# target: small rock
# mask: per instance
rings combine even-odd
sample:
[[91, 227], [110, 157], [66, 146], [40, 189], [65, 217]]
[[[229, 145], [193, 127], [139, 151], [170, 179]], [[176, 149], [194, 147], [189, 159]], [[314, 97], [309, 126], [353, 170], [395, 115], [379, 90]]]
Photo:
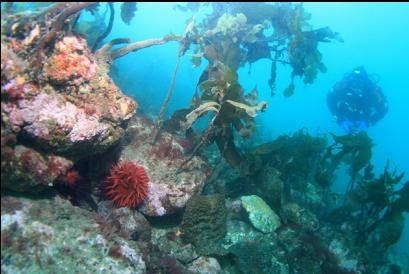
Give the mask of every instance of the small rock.
[[263, 199], [255, 195], [251, 195], [249, 196], [242, 196], [241, 199], [243, 207], [247, 212], [250, 220], [254, 227], [265, 233], [270, 233], [276, 230], [281, 224], [279, 216], [265, 203]]
[[316, 231], [319, 227], [319, 221], [317, 217], [311, 211], [306, 208], [304, 208], [297, 204], [293, 203], [289, 203], [289, 204], [284, 205], [282, 211], [282, 215], [284, 222], [289, 222], [297, 224], [311, 231]]
[[209, 274], [220, 273], [221, 269], [220, 265], [216, 259], [211, 257], [200, 257], [194, 261], [189, 265], [188, 270], [192, 271], [193, 273], [204, 274]]
[[195, 250], [192, 244], [188, 243], [183, 243], [180, 236], [181, 232], [177, 229], [173, 228], [174, 229], [152, 229], [152, 244], [158, 246], [159, 250], [173, 257], [179, 261], [185, 264], [193, 260], [199, 256], [195, 251]]

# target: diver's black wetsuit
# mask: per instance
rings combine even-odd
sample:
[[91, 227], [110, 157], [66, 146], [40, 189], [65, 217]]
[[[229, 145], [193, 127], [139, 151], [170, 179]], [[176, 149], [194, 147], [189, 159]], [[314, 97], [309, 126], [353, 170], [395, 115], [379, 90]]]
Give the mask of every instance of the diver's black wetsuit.
[[352, 73], [336, 84], [332, 90], [328, 93], [327, 102], [331, 113], [337, 117], [337, 124], [342, 125], [346, 122], [351, 123], [352, 127], [356, 127], [358, 123], [366, 125], [364, 127], [372, 126], [377, 122], [384, 117], [388, 109], [387, 101], [380, 87], [371, 81], [363, 67], [357, 67]]

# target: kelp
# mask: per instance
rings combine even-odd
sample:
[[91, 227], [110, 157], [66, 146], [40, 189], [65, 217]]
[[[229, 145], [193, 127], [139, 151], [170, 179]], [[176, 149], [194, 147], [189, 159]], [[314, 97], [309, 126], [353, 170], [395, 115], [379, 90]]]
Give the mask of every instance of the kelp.
[[293, 79], [292, 81], [289, 85], [284, 91], [283, 93], [284, 97], [288, 97], [287, 98], [292, 96], [294, 94], [295, 86], [293, 82]]
[[409, 181], [407, 181], [401, 189], [395, 192], [395, 193], [398, 197], [394, 202], [392, 205], [392, 210], [394, 211], [405, 212], [409, 212]]
[[100, 42], [108, 36], [112, 29], [112, 27], [114, 22], [115, 14], [115, 10], [112, 2], [108, 2], [107, 4], [109, 8], [110, 12], [110, 16], [108, 25], [106, 29], [101, 35], [97, 37], [94, 44], [92, 48], [92, 52], [95, 52]]
[[355, 182], [357, 174], [365, 167], [370, 164], [370, 162], [372, 155], [372, 148], [374, 144], [366, 132], [362, 132], [340, 136], [330, 133], [333, 138], [334, 143], [326, 149], [326, 152], [321, 162], [321, 168], [323, 172], [326, 172], [332, 176], [339, 165], [343, 162], [345, 162], [350, 165], [350, 170], [351, 182], [348, 188], [347, 193], [355, 188]]
[[[402, 212], [408, 212], [409, 182], [406, 182], [402, 188], [396, 191], [395, 189], [400, 183], [404, 176], [404, 172], [398, 173], [397, 168], [390, 170], [390, 163], [388, 159], [384, 169], [383, 173], [376, 177], [373, 172], [373, 165], [370, 164], [365, 167], [364, 173], [361, 179], [357, 181], [357, 187], [347, 194], [346, 204], [340, 208], [337, 209], [333, 212], [339, 212], [344, 211], [343, 215], [336, 215], [341, 219], [337, 221], [350, 223], [357, 232], [356, 237], [356, 241], [361, 244], [366, 243], [376, 246], [376, 243], [389, 246], [398, 240], [403, 226], [400, 222]], [[348, 143], [351, 139], [347, 138], [344, 141]]]
[[206, 102], [202, 104], [197, 108], [193, 110], [193, 111], [186, 115], [185, 119], [186, 120], [181, 123], [181, 129], [186, 130], [190, 128], [193, 124], [197, 120], [205, 114], [210, 111], [212, 111], [216, 113], [218, 113], [220, 108], [220, 104], [213, 102], [209, 101], [211, 102]]
[[[171, 41], [178, 41], [181, 39], [180, 36], [170, 34], [160, 38], [154, 38], [136, 42], [132, 43], [129, 38], [117, 38], [112, 40], [108, 42], [98, 50], [97, 50], [95, 54], [100, 64], [106, 66], [108, 70], [111, 68], [113, 61], [126, 55], [132, 52], [138, 51], [142, 49], [157, 45], [162, 45], [167, 43]], [[112, 47], [121, 44], [128, 44], [124, 46], [114, 49]]]
[[253, 158], [260, 158], [264, 163], [268, 163], [275, 168], [280, 171], [281, 179], [289, 184], [291, 181], [308, 179], [310, 175], [320, 171], [320, 162], [325, 152], [327, 144], [327, 141], [325, 137], [315, 137], [310, 135], [306, 129], [300, 129], [291, 136], [287, 135], [280, 135], [275, 141], [266, 143], [249, 150], [247, 153], [253, 156]]
[[254, 118], [257, 114], [257, 111], [261, 111], [264, 112], [268, 105], [267, 102], [264, 101], [255, 106], [251, 106], [238, 102], [237, 102], [230, 100], [226, 100], [226, 103], [228, 103], [234, 106], [240, 110], [242, 110], [249, 116]]
[[366, 132], [363, 131], [356, 134], [352, 134], [341, 136], [337, 136], [331, 133], [336, 144], [335, 148], [340, 150], [335, 156], [337, 158], [342, 157], [346, 154], [352, 154], [352, 172], [355, 173], [359, 171], [368, 164], [370, 160], [372, 155], [372, 151], [373, 143]]
[[195, 103], [199, 105], [185, 117], [184, 121], [181, 121], [181, 128], [187, 129], [191, 128], [192, 124], [206, 113], [212, 111], [214, 114], [207, 128], [203, 134], [201, 140], [196, 146], [191, 156], [188, 160], [192, 158], [205, 143], [215, 143], [222, 155], [230, 165], [244, 173], [249, 172], [246, 168], [246, 160], [236, 146], [234, 141], [235, 131], [241, 136], [247, 138], [252, 134], [255, 128], [254, 123], [254, 118], [258, 111], [265, 111], [267, 104], [266, 102], [257, 103], [257, 90], [253, 89], [249, 94], [245, 95], [243, 89], [239, 84], [236, 72], [221, 62], [217, 61], [208, 65], [199, 80], [197, 87], [200, 92], [195, 99]]
[[104, 39], [107, 32], [110, 32], [108, 25], [105, 22], [109, 12], [109, 22], [113, 21], [114, 15], [110, 14], [113, 12], [110, 8], [110, 4], [106, 4], [106, 8], [102, 12], [100, 8], [100, 4], [92, 6], [84, 9], [91, 14], [86, 20], [84, 16], [77, 16], [79, 17], [74, 29], [73, 30], [74, 33], [85, 37], [87, 41], [87, 44], [91, 49], [99, 47], [99, 42], [96, 46], [96, 41], [101, 38], [100, 43]]
[[[284, 3], [252, 3], [250, 9], [248, 3], [212, 3], [213, 13], [209, 14], [197, 28], [192, 43], [197, 44], [197, 53], [201, 51], [203, 56], [211, 62], [217, 60], [235, 70], [244, 65], [253, 63], [264, 58], [272, 60], [271, 75], [268, 83], [271, 90], [271, 94], [275, 94], [276, 67], [277, 63], [292, 66], [291, 82], [284, 92], [285, 97], [291, 97], [295, 90], [294, 77], [301, 77], [306, 84], [312, 84], [319, 72], [326, 73], [326, 68], [317, 45], [322, 42], [342, 41], [338, 33], [334, 32], [328, 27], [315, 29], [308, 23], [312, 16], [305, 11], [302, 4]], [[190, 5], [185, 7], [178, 5], [178, 10], [191, 10]], [[272, 35], [265, 35], [264, 30], [273, 30]], [[200, 10], [200, 5], [194, 5], [194, 11]], [[200, 63], [199, 58], [193, 58], [195, 64]]]
[[[200, 77], [192, 101], [196, 110], [191, 113], [197, 119], [209, 111], [202, 112], [199, 106], [212, 101], [216, 107], [213, 109], [214, 115], [194, 152], [195, 154], [203, 144], [216, 143], [222, 155], [231, 165], [244, 173], [249, 172], [245, 167], [246, 158], [235, 143], [235, 136], [249, 138], [255, 130], [254, 117], [258, 111], [264, 111], [267, 105], [265, 102], [258, 103], [245, 97], [244, 92], [238, 81], [237, 70], [242, 66], [253, 63], [261, 59], [268, 59], [272, 61], [269, 83], [271, 94], [275, 94], [275, 83], [277, 76], [277, 64], [291, 65], [293, 69], [291, 76], [291, 83], [284, 93], [286, 97], [292, 96], [295, 90], [294, 77], [303, 77], [305, 83], [311, 83], [315, 78], [317, 71], [325, 71], [324, 66], [321, 61], [321, 55], [317, 49], [319, 42], [327, 42], [333, 40], [336, 35], [328, 28], [315, 30], [307, 23], [311, 16], [304, 11], [302, 4], [280, 3], [273, 4], [261, 3], [252, 3], [250, 9], [247, 3], [210, 3], [213, 12], [207, 15], [193, 27], [189, 36], [185, 40], [187, 44], [194, 46], [194, 54], [191, 54], [194, 67], [201, 64], [201, 58], [207, 59], [208, 65]], [[177, 5], [176, 10], [199, 12], [203, 6], [209, 6], [209, 3], [201, 4], [193, 4], [189, 3], [185, 6]], [[181, 128], [191, 129], [191, 121], [192, 115], [181, 121]], [[266, 35], [264, 30], [273, 31], [272, 35]]]
[[190, 46], [189, 37], [194, 27], [195, 21], [194, 16], [187, 24], [185, 28], [184, 33], [180, 42], [175, 69], [174, 69], [171, 81], [168, 91], [167, 95], [162, 105], [157, 118], [156, 123], [153, 134], [152, 143], [155, 143], [160, 132], [162, 125], [163, 116], [172, 95], [177, 74], [180, 64], [182, 56], [186, 53]]
[[135, 14], [135, 13], [137, 10], [136, 2], [123, 2], [121, 6], [121, 18], [123, 22], [129, 25]]

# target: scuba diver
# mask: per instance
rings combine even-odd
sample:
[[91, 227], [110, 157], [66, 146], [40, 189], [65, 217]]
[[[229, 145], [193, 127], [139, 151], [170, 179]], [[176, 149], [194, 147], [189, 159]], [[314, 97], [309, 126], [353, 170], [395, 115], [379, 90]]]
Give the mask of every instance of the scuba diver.
[[337, 123], [349, 133], [355, 133], [366, 129], [369, 127], [374, 125], [385, 116], [388, 110], [388, 104], [386, 98], [382, 92], [381, 88], [370, 79], [364, 67], [360, 66], [355, 69], [331, 89], [327, 96], [327, 101], [330, 111], [337, 119]]

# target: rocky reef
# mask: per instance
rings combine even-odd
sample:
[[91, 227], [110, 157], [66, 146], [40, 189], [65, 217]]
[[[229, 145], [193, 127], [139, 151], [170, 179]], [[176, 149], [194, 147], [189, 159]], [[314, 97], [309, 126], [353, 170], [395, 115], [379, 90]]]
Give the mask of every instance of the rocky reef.
[[136, 244], [129, 246], [127, 242], [119, 237], [110, 238], [103, 234], [92, 213], [87, 210], [72, 206], [70, 202], [57, 197], [50, 199], [40, 199], [36, 200], [21, 198], [3, 197], [1, 203], [1, 224], [2, 272], [7, 273], [19, 273], [23, 272], [38, 273], [66, 272], [99, 273], [103, 272], [120, 273], [142, 273], [146, 271], [146, 264], [142, 256], [141, 248]]
[[[255, 3], [251, 10], [241, 3], [189, 3], [185, 6], [176, 5], [175, 10], [195, 12], [210, 5], [213, 11], [201, 21], [189, 20], [183, 35], [172, 35], [136, 42], [123, 38], [105, 41], [113, 26], [115, 7], [111, 2], [106, 4], [109, 22], [106, 27], [99, 8], [103, 3], [63, 2], [45, 6], [33, 11], [13, 12], [13, 3], [2, 9], [1, 55], [1, 268], [4, 273], [274, 273], [286, 274], [309, 273], [409, 273], [409, 256], [393, 252], [393, 246], [400, 238], [404, 225], [403, 213], [409, 211], [409, 182], [403, 182], [404, 174], [386, 164], [383, 173], [375, 175], [371, 162], [373, 142], [366, 132], [339, 136], [332, 134], [313, 136], [305, 128], [262, 144], [241, 145], [256, 131], [255, 117], [269, 106], [264, 102], [258, 102], [258, 89], [246, 93], [239, 83], [237, 70], [242, 66], [264, 58], [272, 62], [269, 86], [274, 93], [277, 64], [290, 65], [292, 72], [284, 96], [292, 96], [295, 89], [294, 78], [299, 77], [306, 83], [312, 83], [318, 73], [326, 71], [317, 43], [342, 39], [328, 28], [312, 29], [308, 22], [310, 17], [301, 4], [281, 3]], [[133, 52], [172, 41], [179, 43], [178, 57], [168, 94], [155, 121], [139, 112], [137, 100], [123, 94], [109, 74], [114, 60]], [[199, 78], [190, 107], [178, 110], [166, 121], [164, 114], [172, 93], [181, 58], [189, 55], [196, 67], [204, 57], [209, 63]], [[102, 35], [85, 36], [88, 28], [81, 26], [80, 14], [87, 11], [93, 15]], [[331, 188], [341, 164], [347, 168], [345, 194], [335, 194]], [[122, 3], [120, 18], [129, 25], [137, 9], [136, 3]], [[207, 125], [200, 132], [196, 124], [207, 115]], [[270, 37], [262, 32], [270, 27], [275, 31]]]
[[119, 157], [124, 160], [134, 161], [142, 165], [145, 169], [150, 179], [148, 186], [148, 195], [145, 201], [139, 209], [140, 211], [149, 216], [161, 216], [171, 214], [184, 208], [191, 197], [201, 192], [205, 183], [206, 177], [212, 172], [210, 167], [200, 156], [195, 156], [186, 166], [184, 170], [179, 170], [180, 166], [186, 160], [193, 145], [189, 140], [167, 132], [161, 132], [155, 144], [151, 142], [153, 134], [154, 126], [150, 120], [137, 115], [133, 117], [129, 123], [127, 139], [132, 140], [124, 146]]
[[[54, 43], [50, 43], [48, 51], [41, 51], [41, 46], [47, 34], [41, 31], [42, 22], [38, 19], [26, 23], [12, 16], [2, 27], [1, 46], [1, 108], [2, 122], [1, 126], [2, 174], [2, 188], [9, 188], [15, 191], [37, 192], [55, 184], [73, 167], [73, 163], [86, 155], [102, 153], [119, 140], [124, 134], [125, 124], [137, 110], [137, 103], [129, 97], [122, 94], [87, 46], [85, 39], [78, 36], [68, 34]], [[24, 38], [20, 32], [22, 28], [28, 28], [30, 35]], [[47, 181], [39, 184], [35, 177], [45, 177]], [[39, 186], [30, 188], [29, 184]], [[27, 187], [21, 184], [26, 181]]]

